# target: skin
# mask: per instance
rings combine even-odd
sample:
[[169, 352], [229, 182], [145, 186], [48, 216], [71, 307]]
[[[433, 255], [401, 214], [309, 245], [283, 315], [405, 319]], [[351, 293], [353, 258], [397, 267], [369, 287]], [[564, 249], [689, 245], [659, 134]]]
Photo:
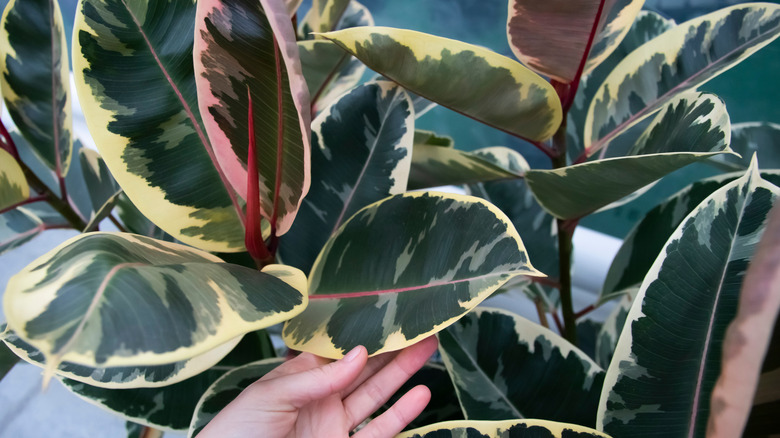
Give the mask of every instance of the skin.
[[[436, 337], [430, 337], [401, 351], [383, 354], [368, 359], [366, 349], [359, 345], [339, 361], [329, 361], [306, 352], [284, 363], [250, 386], [216, 416], [197, 438], [261, 437], [270, 438], [310, 437], [320, 436], [345, 437], [388, 400], [427, 360], [437, 348]], [[393, 437], [420, 414], [430, 400], [430, 390], [421, 384], [410, 390], [387, 411], [369, 422], [351, 436], [359, 438]]]

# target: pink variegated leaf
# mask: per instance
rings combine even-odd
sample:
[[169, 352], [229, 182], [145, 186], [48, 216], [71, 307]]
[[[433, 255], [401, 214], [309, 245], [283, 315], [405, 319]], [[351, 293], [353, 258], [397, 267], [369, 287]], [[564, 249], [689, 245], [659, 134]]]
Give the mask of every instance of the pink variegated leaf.
[[[256, 205], [248, 200], [248, 184], [255, 177], [259, 182], [259, 212], [271, 225], [276, 235], [282, 235], [289, 229], [302, 200], [310, 185], [310, 107], [308, 91], [301, 69], [295, 36], [284, 0], [205, 0], [198, 3], [196, 21], [194, 59], [200, 111], [220, 166], [226, 174], [230, 184], [249, 205]], [[251, 132], [256, 143], [256, 172], [248, 172], [248, 154]], [[250, 101], [252, 105], [253, 127], [249, 126]]]

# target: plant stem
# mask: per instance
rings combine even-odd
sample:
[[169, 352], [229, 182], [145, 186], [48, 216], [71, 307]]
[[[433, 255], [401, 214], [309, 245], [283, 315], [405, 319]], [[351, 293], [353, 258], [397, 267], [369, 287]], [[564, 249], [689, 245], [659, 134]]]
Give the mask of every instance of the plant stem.
[[46, 201], [75, 229], [81, 231], [87, 226], [86, 222], [73, 209], [68, 202], [56, 196], [34, 173], [25, 163], [19, 160], [19, 164], [22, 169], [28, 184], [35, 190], [42, 195], [46, 197]]
[[[572, 296], [571, 274], [572, 238], [574, 229], [566, 220], [556, 219], [558, 231], [560, 296], [563, 321], [563, 336], [574, 345], [577, 346], [576, 331], [576, 319], [573, 307]], [[556, 156], [552, 161], [553, 168], [562, 168], [567, 166], [566, 123], [567, 119], [565, 114], [562, 123], [553, 138], [553, 146], [556, 151]]]
[[538, 299], [534, 300], [534, 301], [540, 322], [540, 324], [544, 327], [549, 329], [549, 323], [547, 318], [545, 309], [542, 306], [542, 301]]

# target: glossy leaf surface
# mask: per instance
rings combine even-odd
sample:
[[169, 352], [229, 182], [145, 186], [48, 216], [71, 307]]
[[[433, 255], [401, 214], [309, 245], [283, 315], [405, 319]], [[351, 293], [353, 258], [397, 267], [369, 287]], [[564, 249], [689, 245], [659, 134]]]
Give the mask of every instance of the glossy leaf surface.
[[246, 364], [231, 370], [219, 377], [206, 389], [198, 400], [189, 424], [188, 437], [194, 437], [223, 409], [241, 393], [247, 387], [284, 362], [282, 358], [272, 358]]
[[[531, 0], [511, 0], [509, 4], [507, 30], [510, 47], [519, 60], [535, 71], [563, 83], [569, 83], [575, 80], [582, 58], [589, 56], [585, 52], [599, 7], [601, 0], [576, 1], [556, 0], [542, 2]], [[617, 46], [630, 27], [645, 0], [606, 0], [597, 29], [588, 65], [592, 67], [609, 55]]]
[[[191, 359], [161, 365], [113, 367], [93, 367], [67, 362], [61, 362], [53, 373], [59, 377], [84, 383], [91, 387], [97, 387], [109, 389], [150, 388], [172, 385], [202, 372], [213, 366], [228, 353], [240, 340], [235, 338], [204, 354]], [[19, 357], [32, 364], [43, 368], [46, 364], [44, 355], [38, 350], [17, 336], [10, 328], [2, 336], [2, 341]]]
[[[472, 184], [485, 181], [520, 178], [529, 167], [523, 156], [509, 148], [501, 147], [482, 148], [471, 152], [462, 151], [451, 147], [442, 147], [438, 145], [420, 144], [416, 143], [413, 150], [409, 189], [411, 190], [449, 185]], [[511, 168], [501, 166], [502, 162], [512, 162]], [[490, 159], [490, 156], [500, 156], [500, 158]]]
[[[248, 174], [248, 147], [251, 135], [257, 146], [260, 210], [264, 218], [270, 221], [278, 236], [284, 234], [290, 227], [303, 197], [307, 193], [310, 182], [310, 122], [309, 96], [301, 68], [294, 32], [283, 2], [279, 0], [208, 0], [199, 2], [196, 20], [195, 68], [200, 110], [210, 139], [214, 146], [217, 158], [233, 189], [245, 200], [249, 196], [247, 182], [257, 176]], [[251, 126], [248, 118], [252, 114]]]
[[455, 421], [439, 423], [404, 432], [396, 436], [396, 438], [458, 438], [462, 437], [475, 438], [502, 438], [506, 437], [519, 438], [543, 437], [548, 438], [609, 438], [608, 436], [595, 430], [577, 425], [541, 420], [518, 420], [492, 421]]
[[552, 136], [560, 124], [562, 117], [560, 102], [553, 88], [546, 81], [517, 62], [486, 49], [461, 42], [408, 30], [379, 27], [361, 27], [327, 33], [322, 36], [333, 41], [374, 70], [420, 96], [511, 134], [534, 140], [544, 140]]
[[[4, 307], [9, 327], [26, 342], [42, 352], [50, 373], [63, 361], [94, 367], [161, 365], [183, 361], [205, 353], [242, 334], [281, 322], [300, 312], [307, 300], [303, 274], [294, 268], [270, 265], [263, 272], [225, 263], [210, 254], [181, 245], [124, 233], [91, 233], [74, 237], [38, 259], [10, 279], [4, 297]], [[159, 332], [177, 334], [160, 338]]]
[[578, 424], [593, 427], [605, 372], [584, 353], [559, 336], [539, 325], [509, 312], [497, 309], [477, 308], [438, 334], [442, 358], [453, 380], [466, 418], [470, 420], [505, 420], [517, 418], [534, 418]]
[[20, 246], [28, 242], [37, 236], [43, 231], [45, 226], [43, 222], [34, 212], [22, 207], [18, 207], [14, 209], [0, 214], [0, 254], [4, 253]]
[[622, 297], [609, 315], [605, 320], [596, 338], [595, 351], [594, 359], [598, 365], [605, 369], [609, 366], [615, 351], [620, 334], [624, 326], [629, 311], [635, 299], [638, 290], [638, 286], [628, 291], [628, 290], [621, 294]]
[[[507, 217], [494, 206], [477, 198], [433, 192], [424, 192], [393, 196], [364, 208], [347, 221], [328, 242], [318, 257], [309, 276], [310, 303], [304, 312], [285, 324], [283, 338], [289, 347], [331, 358], [340, 357], [356, 345], [364, 345], [371, 354], [400, 349], [443, 329], [457, 320], [508, 280], [519, 275], [541, 275], [530, 263], [521, 239]], [[430, 263], [430, 254], [438, 254], [436, 263]]]
[[673, 171], [718, 153], [729, 152], [730, 122], [723, 102], [714, 95], [694, 92], [682, 94], [665, 106], [648, 127], [626, 157], [599, 160], [553, 170], [531, 170], [526, 173], [526, 179], [538, 202], [549, 212], [560, 219], [580, 218], [620, 199]]
[[92, 203], [93, 210], [97, 212], [113, 197], [118, 193], [121, 189], [113, 178], [104, 161], [97, 152], [91, 149], [82, 148], [79, 152], [79, 157], [84, 180], [89, 191], [89, 196]]
[[589, 156], [602, 149], [619, 134], [659, 110], [680, 93], [695, 88], [733, 66], [780, 35], [780, 6], [768, 3], [754, 3], [732, 6], [694, 19], [676, 26], [650, 41], [630, 54], [613, 70], [600, 87], [590, 105], [585, 125], [584, 141]]
[[71, 106], [68, 51], [60, 6], [57, 0], [14, 0], [9, 2], [3, 14], [0, 30], [0, 64], [2, 92], [8, 111], [15, 123], [40, 159], [58, 176], [67, 175], [72, 155], [72, 111]]
[[[780, 310], [780, 209], [774, 208], [770, 214], [766, 228], [743, 282], [736, 316], [727, 329], [723, 343], [723, 356], [720, 375], [712, 392], [711, 411], [718, 415], [711, 415], [706, 435], [717, 438], [737, 436], [742, 435], [755, 400], [764, 405], [764, 392], [778, 392], [776, 383], [759, 381], [770, 373], [763, 373], [762, 366], [765, 361]], [[780, 399], [776, 394], [773, 401], [777, 403]], [[779, 432], [776, 428], [767, 434]]]
[[244, 234], [237, 211], [209, 154], [211, 148], [199, 115], [192, 61], [195, 3], [189, 1], [145, 0], [130, 2], [119, 0], [85, 0], [79, 3], [74, 28], [73, 64], [76, 87], [90, 132], [112, 174], [134, 204], [154, 223], [183, 242], [203, 249], [228, 252], [244, 250]]
[[721, 367], [723, 342], [727, 326], [735, 317], [743, 278], [748, 264], [765, 227], [768, 213], [780, 189], [761, 179], [754, 163], [745, 175], [716, 191], [699, 205], [674, 232], [646, 276], [628, 316], [606, 376], [598, 413], [597, 428], [615, 436], [636, 435], [640, 429], [644, 435], [665, 434], [692, 436], [705, 436], [708, 421], [714, 413], [710, 408], [711, 394]]
[[[649, 211], [645, 216], [626, 236], [609, 269], [601, 293], [600, 302], [604, 302], [622, 294], [624, 290], [634, 288], [639, 286], [668, 239], [686, 217], [705, 199], [718, 189], [740, 177], [743, 173], [731, 173], [701, 180], [673, 195]], [[776, 185], [780, 184], [780, 171], [762, 171], [760, 177]]]
[[414, 131], [414, 117], [412, 104], [404, 89], [390, 82], [380, 81], [359, 86], [345, 95], [316, 118], [312, 126], [312, 185], [310, 193], [303, 202], [298, 217], [289, 234], [281, 239], [279, 256], [283, 262], [308, 272], [323, 246], [342, 224], [363, 207], [391, 195], [405, 192], [410, 169]]
[[7, 208], [27, 199], [30, 195], [29, 188], [24, 173], [19, 165], [12, 155], [3, 149], [0, 149], [0, 210]]

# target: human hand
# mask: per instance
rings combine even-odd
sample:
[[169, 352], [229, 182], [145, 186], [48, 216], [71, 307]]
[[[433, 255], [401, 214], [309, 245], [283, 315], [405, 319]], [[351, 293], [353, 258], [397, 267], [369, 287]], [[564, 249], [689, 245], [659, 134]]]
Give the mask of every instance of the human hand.
[[[305, 437], [347, 437], [351, 431], [386, 402], [416, 371], [420, 369], [437, 348], [437, 339], [432, 336], [399, 352], [386, 353], [368, 359], [366, 349], [361, 346], [355, 348], [343, 358], [334, 362], [306, 353], [284, 363], [251, 385], [215, 417], [197, 438], [259, 437], [270, 438]], [[388, 410], [370, 422], [353, 436], [360, 438], [393, 437], [422, 412], [430, 399], [430, 392], [427, 387], [420, 385], [410, 390]]]

